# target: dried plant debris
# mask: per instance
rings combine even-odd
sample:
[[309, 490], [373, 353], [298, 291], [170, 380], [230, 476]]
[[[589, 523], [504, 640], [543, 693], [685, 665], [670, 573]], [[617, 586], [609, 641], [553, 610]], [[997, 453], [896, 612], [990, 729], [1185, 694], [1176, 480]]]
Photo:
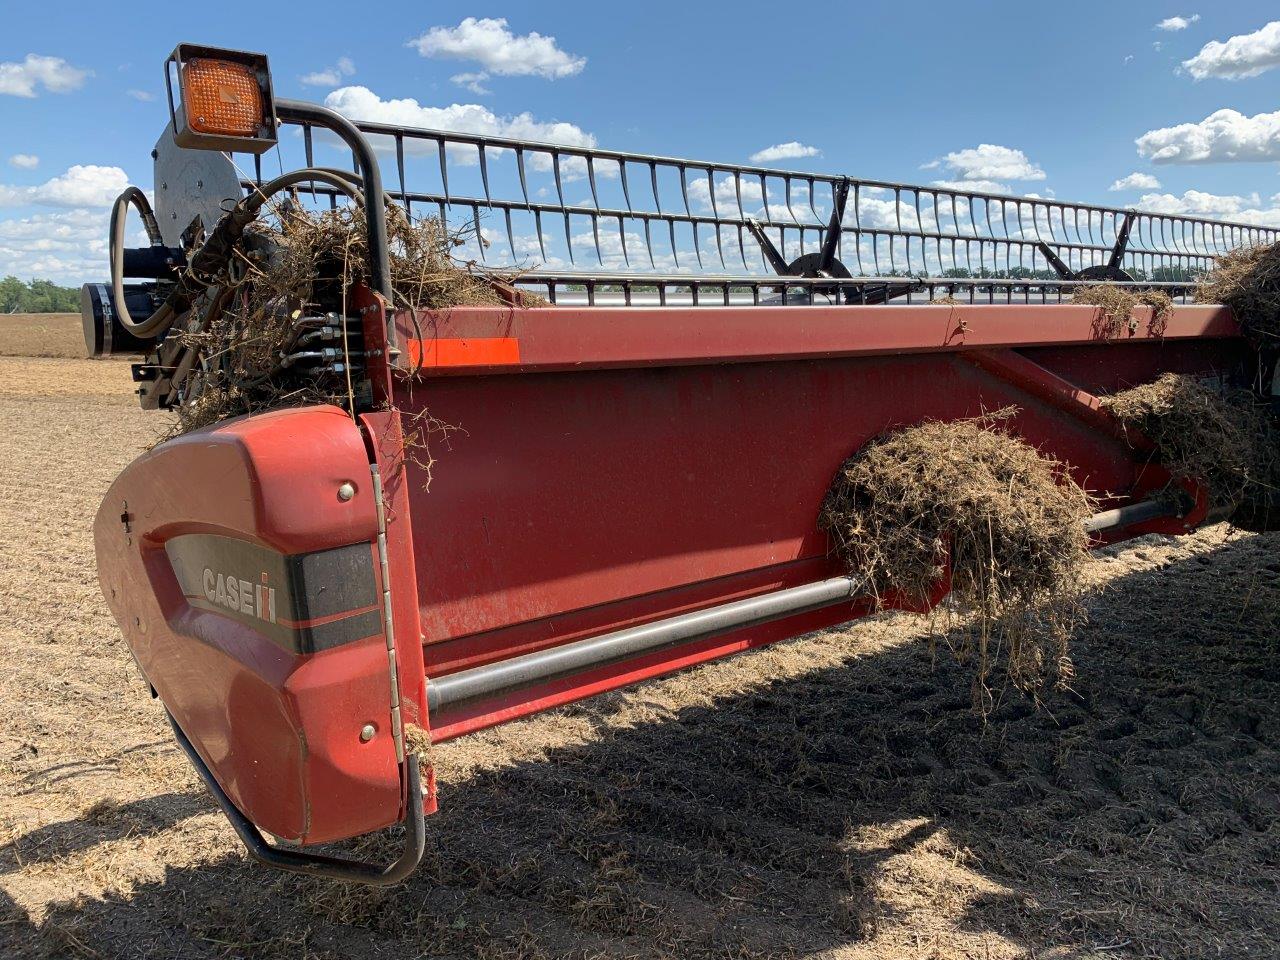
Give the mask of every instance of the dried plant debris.
[[[288, 199], [271, 207], [271, 215], [250, 225], [236, 250], [230, 282], [216, 293], [221, 302], [204, 314], [212, 319], [205, 325], [172, 334], [199, 351], [200, 365], [189, 382], [193, 385], [178, 410], [177, 435], [227, 418], [281, 407], [328, 402], [351, 409], [356, 399], [349, 374], [353, 355], [360, 346], [338, 318], [348, 314], [344, 295], [351, 285], [369, 278], [364, 212], [357, 205], [316, 213]], [[400, 206], [387, 205], [392, 287], [397, 308], [440, 309], [462, 305], [502, 305], [509, 302], [498, 290], [512, 278], [482, 272], [454, 261], [451, 253], [468, 238], [465, 233], [449, 232], [436, 217], [411, 220]], [[308, 377], [305, 364], [323, 350], [337, 351], [325, 374]]]
[[1148, 325], [1152, 334], [1161, 335], [1174, 306], [1169, 294], [1159, 290], [1128, 290], [1110, 282], [1079, 288], [1072, 297], [1072, 303], [1102, 307], [1102, 311], [1096, 332], [1100, 338], [1113, 339], [1127, 333], [1132, 336], [1138, 332], [1138, 320], [1132, 313], [1137, 306], [1144, 305], [1152, 308], [1152, 316]]
[[866, 580], [866, 589], [882, 603], [897, 593], [914, 603], [924, 603], [950, 563], [953, 603], [974, 616], [949, 634], [960, 658], [976, 660], [975, 696], [984, 710], [993, 702], [987, 681], [994, 663], [1003, 661], [1010, 683], [1032, 694], [1047, 682], [1065, 682], [1072, 676], [1067, 644], [1073, 627], [1083, 616], [1080, 600], [1081, 573], [1089, 555], [1083, 523], [1094, 511], [1090, 496], [1069, 477], [1063, 465], [1045, 456], [1009, 431], [1012, 408], [973, 419], [950, 422], [930, 421], [874, 439], [842, 465], [823, 504], [819, 520], [852, 574]]
[[1280, 340], [1280, 242], [1272, 244], [1240, 248], [1218, 258], [1214, 269], [1205, 279], [1197, 294], [1198, 302], [1221, 303], [1231, 307], [1238, 321], [1251, 334], [1275, 343]]
[[1268, 411], [1249, 391], [1218, 389], [1186, 374], [1166, 373], [1152, 383], [1144, 384], [1101, 398], [1100, 403], [1123, 423], [1136, 429], [1155, 445], [1159, 460], [1175, 478], [1205, 483], [1214, 506], [1229, 508], [1251, 504], [1242, 517], [1265, 510], [1280, 483], [1280, 435]]

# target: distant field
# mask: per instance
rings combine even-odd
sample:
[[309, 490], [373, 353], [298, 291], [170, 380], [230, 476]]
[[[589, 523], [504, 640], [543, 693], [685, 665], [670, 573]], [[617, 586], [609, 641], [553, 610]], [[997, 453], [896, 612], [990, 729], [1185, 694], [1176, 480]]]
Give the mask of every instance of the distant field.
[[80, 316], [73, 313], [57, 313], [53, 314], [0, 314], [0, 356], [13, 356], [67, 358], [84, 358], [86, 354]]

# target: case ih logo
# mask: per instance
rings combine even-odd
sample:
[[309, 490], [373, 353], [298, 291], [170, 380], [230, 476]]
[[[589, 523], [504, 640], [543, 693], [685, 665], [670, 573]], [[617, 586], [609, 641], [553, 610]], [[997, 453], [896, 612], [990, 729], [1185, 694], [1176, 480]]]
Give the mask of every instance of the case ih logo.
[[215, 574], [212, 569], [205, 566], [202, 577], [203, 590], [207, 600], [237, 612], [254, 616], [267, 622], [276, 623], [276, 589], [268, 584], [268, 576], [265, 572], [261, 574], [261, 582], [256, 584], [233, 575]]

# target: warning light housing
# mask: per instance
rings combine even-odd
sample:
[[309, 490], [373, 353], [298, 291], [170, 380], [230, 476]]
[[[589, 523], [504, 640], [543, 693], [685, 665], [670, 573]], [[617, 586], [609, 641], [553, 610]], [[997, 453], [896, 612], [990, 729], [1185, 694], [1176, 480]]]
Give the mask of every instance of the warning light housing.
[[[268, 61], [266, 55], [190, 44], [179, 44], [166, 62], [166, 77], [175, 141], [179, 147], [261, 154], [276, 144], [276, 122]], [[179, 100], [175, 106], [173, 82], [175, 72], [178, 80]]]

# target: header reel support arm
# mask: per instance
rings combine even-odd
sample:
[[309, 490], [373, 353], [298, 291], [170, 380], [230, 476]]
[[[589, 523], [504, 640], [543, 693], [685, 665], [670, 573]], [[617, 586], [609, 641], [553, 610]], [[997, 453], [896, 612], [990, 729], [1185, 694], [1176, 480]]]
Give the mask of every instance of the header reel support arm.
[[1078, 271], [1072, 270], [1045, 241], [1039, 240], [1036, 244], [1037, 249], [1062, 280], [1072, 280], [1124, 282], [1132, 283], [1136, 279], [1121, 266], [1126, 253], [1131, 228], [1137, 213], [1131, 210], [1126, 212], [1123, 220], [1117, 232], [1115, 243], [1105, 264], [1088, 266]]

